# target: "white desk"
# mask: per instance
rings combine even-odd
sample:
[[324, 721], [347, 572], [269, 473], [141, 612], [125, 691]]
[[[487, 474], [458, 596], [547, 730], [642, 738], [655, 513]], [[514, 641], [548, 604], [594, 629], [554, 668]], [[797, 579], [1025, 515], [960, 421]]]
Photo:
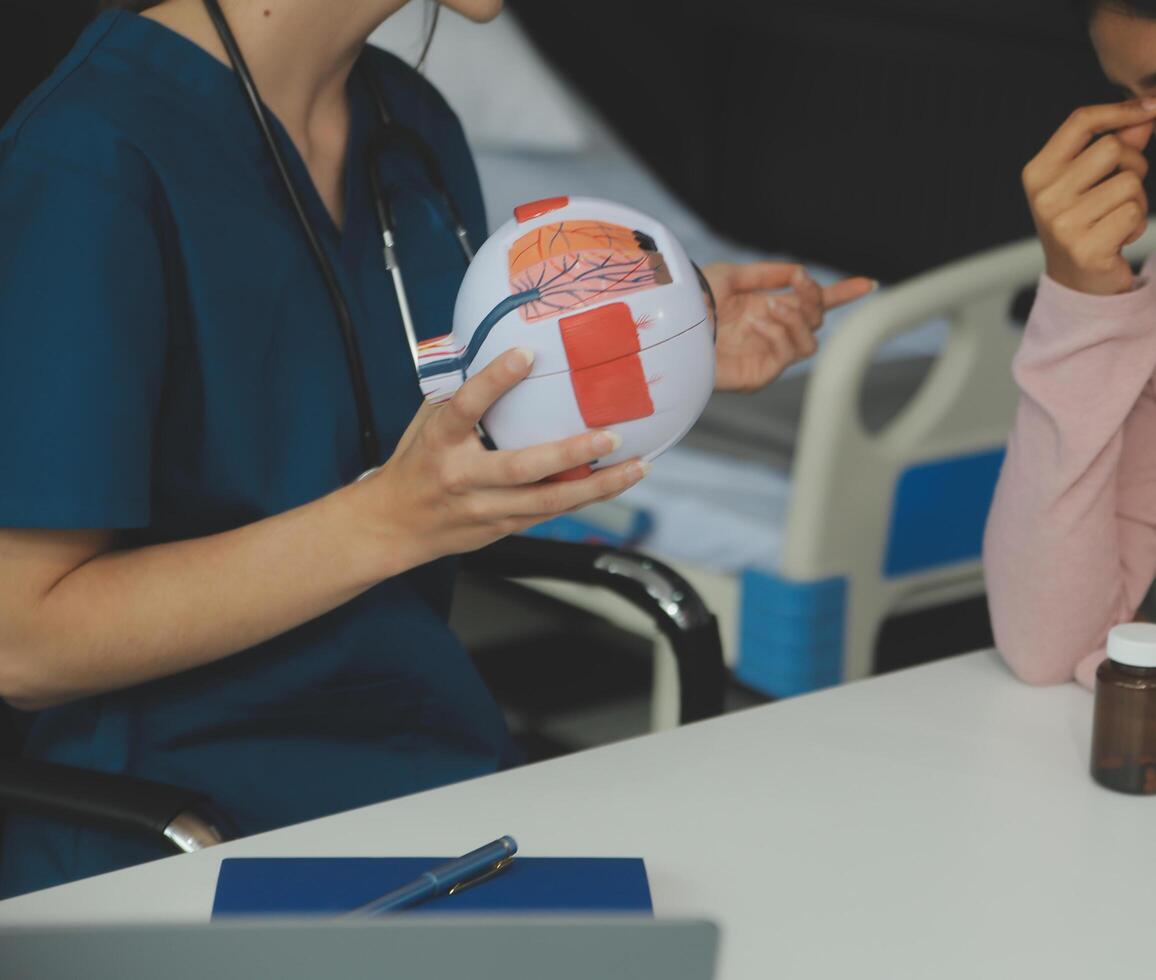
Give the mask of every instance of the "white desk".
[[1098, 788], [1086, 774], [1092, 698], [1074, 685], [1041, 690], [1016, 683], [990, 653], [980, 653], [305, 824], [194, 855], [177, 857], [0, 904], [0, 924], [204, 919], [209, 912], [219, 858], [229, 855], [457, 854], [504, 833], [516, 835], [526, 855], [642, 855], [647, 861], [657, 914], [707, 916], [724, 925], [720, 978], [887, 978], [1150, 978], [1155, 974], [1149, 947], [1156, 876], [1156, 800], [1120, 796]]

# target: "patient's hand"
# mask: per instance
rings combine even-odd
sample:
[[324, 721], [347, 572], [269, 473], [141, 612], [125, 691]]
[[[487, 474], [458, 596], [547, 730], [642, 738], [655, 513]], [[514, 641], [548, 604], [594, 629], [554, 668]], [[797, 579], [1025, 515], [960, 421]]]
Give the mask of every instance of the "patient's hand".
[[1124, 247], [1140, 238], [1147, 225], [1148, 201], [1143, 182], [1150, 167], [1142, 152], [1152, 133], [1156, 110], [1156, 100], [1086, 107], [1075, 111], [1023, 171], [1023, 183], [1045, 253], [1047, 272], [1052, 279], [1069, 289], [1096, 295], [1110, 295], [1129, 291], [1133, 286], [1133, 272], [1121, 253]]
[[[763, 262], [747, 264], [716, 263], [702, 269], [716, 299], [718, 319], [715, 390], [753, 392], [777, 378], [788, 366], [815, 353], [817, 346], [814, 334], [822, 324], [825, 311], [863, 297], [876, 287], [872, 280], [862, 277], [849, 278], [822, 289], [799, 264]], [[769, 295], [769, 291], [789, 288], [786, 292]]]

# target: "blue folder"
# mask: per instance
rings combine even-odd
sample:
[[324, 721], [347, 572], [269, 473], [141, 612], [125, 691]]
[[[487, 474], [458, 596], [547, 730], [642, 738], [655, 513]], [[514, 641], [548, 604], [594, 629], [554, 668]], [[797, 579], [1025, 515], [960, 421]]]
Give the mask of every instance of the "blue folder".
[[[423, 872], [446, 862], [446, 858], [395, 857], [391, 858], [231, 858], [222, 860], [212, 914], [214, 918], [233, 916], [338, 914], [349, 911], [419, 877]], [[452, 895], [434, 899], [405, 912], [410, 915], [494, 912], [519, 913], [653, 913], [645, 866], [640, 858], [548, 858], [518, 857], [508, 868], [492, 878]]]

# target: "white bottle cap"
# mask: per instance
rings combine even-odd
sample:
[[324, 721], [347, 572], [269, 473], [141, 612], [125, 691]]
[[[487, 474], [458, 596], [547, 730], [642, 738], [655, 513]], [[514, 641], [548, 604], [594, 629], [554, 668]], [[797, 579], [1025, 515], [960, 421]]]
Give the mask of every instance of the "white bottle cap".
[[1156, 624], [1142, 623], [1127, 623], [1114, 627], [1109, 633], [1107, 645], [1107, 656], [1114, 662], [1129, 666], [1144, 668], [1156, 668]]

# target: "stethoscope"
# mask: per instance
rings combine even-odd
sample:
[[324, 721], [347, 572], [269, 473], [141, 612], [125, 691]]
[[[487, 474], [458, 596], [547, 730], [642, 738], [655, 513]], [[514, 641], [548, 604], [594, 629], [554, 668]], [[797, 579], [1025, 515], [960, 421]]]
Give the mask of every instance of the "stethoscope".
[[[278, 173], [322, 274], [337, 317], [358, 417], [361, 454], [366, 473], [381, 465], [382, 461], [364, 365], [350, 311], [334, 268], [289, 171], [288, 163], [274, 132], [272, 120], [218, 0], [202, 0], [242, 86], [258, 126], [276, 164]], [[397, 229], [391, 198], [381, 181], [375, 158], [392, 143], [410, 151], [420, 162], [449, 217], [448, 223], [467, 266], [475, 254], [460, 212], [446, 184], [433, 153], [421, 137], [393, 120], [384, 97], [367, 71], [360, 72], [373, 100], [381, 130], [370, 143], [367, 153], [374, 206], [382, 237], [385, 268], [390, 273], [408, 345], [417, 370], [418, 358], [416, 334], [397, 255]]]
[[[465, 350], [451, 360], [420, 362], [413, 320], [397, 254], [397, 228], [391, 198], [381, 181], [376, 157], [392, 144], [407, 150], [419, 160], [449, 219], [447, 226], [457, 242], [467, 267], [475, 254], [459, 210], [447, 186], [432, 150], [416, 133], [394, 121], [384, 97], [367, 70], [360, 71], [374, 104], [381, 130], [368, 146], [367, 159], [375, 210], [382, 238], [384, 264], [392, 279], [402, 322], [418, 381], [448, 370], [466, 371], [494, 327], [509, 313], [541, 298], [537, 287], [502, 298], [477, 326]], [[359, 423], [359, 436], [364, 470], [359, 480], [380, 467], [382, 461], [364, 366], [350, 310], [329, 257], [292, 178], [283, 150], [275, 135], [273, 123], [218, 0], [202, 0], [235, 71], [323, 277], [338, 320]], [[715, 320], [716, 303], [710, 286], [696, 264], [694, 270]], [[479, 435], [488, 447], [493, 447], [480, 424]]]

